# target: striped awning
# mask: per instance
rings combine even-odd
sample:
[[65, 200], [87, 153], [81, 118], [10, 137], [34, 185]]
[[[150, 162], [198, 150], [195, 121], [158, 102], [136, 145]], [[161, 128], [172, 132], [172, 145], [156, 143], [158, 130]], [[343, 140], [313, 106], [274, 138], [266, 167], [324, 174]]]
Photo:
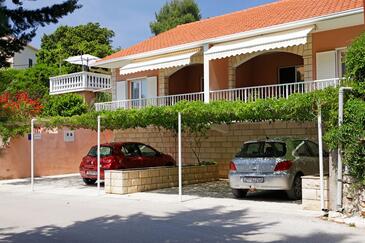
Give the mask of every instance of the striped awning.
[[170, 56], [157, 58], [144, 61], [136, 62], [128, 64], [120, 68], [120, 74], [123, 75], [139, 72], [143, 71], [154, 70], [163, 69], [182, 66], [190, 65], [191, 63], [191, 57], [199, 51], [200, 50], [196, 50], [184, 53]]
[[285, 31], [264, 35], [228, 42], [217, 44], [210, 48], [205, 54], [205, 55], [209, 60], [218, 59], [250, 53], [288, 47], [292, 46], [303, 45], [307, 43], [307, 37], [310, 32], [314, 29], [314, 26], [309, 26], [301, 28]]

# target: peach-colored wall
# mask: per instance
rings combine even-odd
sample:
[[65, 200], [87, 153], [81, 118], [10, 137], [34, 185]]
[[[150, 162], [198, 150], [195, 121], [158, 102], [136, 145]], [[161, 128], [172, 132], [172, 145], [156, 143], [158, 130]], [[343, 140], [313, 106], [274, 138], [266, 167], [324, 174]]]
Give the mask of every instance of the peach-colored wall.
[[[57, 134], [51, 134], [44, 132], [42, 132], [40, 140], [35, 140], [35, 175], [38, 176], [57, 175], [71, 173], [77, 173], [79, 164], [83, 156], [85, 156], [91, 147], [97, 143], [97, 134], [95, 131], [80, 129], [75, 131], [75, 142], [64, 143], [64, 130], [59, 129]], [[5, 179], [24, 178], [30, 176], [30, 142], [27, 137], [21, 137], [12, 139], [8, 147], [0, 152], [0, 179]], [[107, 131], [102, 133], [101, 140], [103, 142], [111, 142], [113, 138], [113, 132]]]
[[244, 87], [265, 85], [278, 83], [278, 69], [281, 67], [286, 67], [290, 66], [303, 65], [303, 57], [289, 53], [279, 52], [275, 53], [265, 54], [255, 57], [239, 66], [236, 69], [236, 87]]
[[203, 68], [203, 64], [195, 64], [197, 65], [193, 65], [185, 67], [179, 70], [173, 74], [169, 77], [169, 95], [189, 93], [202, 91], [203, 87], [202, 86]]
[[228, 63], [229, 59], [227, 58], [223, 58], [225, 59], [219, 59], [210, 61], [210, 89], [213, 90], [217, 90], [228, 89]]
[[337, 48], [345, 47], [351, 44], [353, 40], [365, 31], [365, 25], [359, 25], [351, 27], [332, 30], [315, 33], [312, 34], [312, 42], [313, 64], [313, 77], [316, 78], [316, 53], [321, 52], [333, 50]]

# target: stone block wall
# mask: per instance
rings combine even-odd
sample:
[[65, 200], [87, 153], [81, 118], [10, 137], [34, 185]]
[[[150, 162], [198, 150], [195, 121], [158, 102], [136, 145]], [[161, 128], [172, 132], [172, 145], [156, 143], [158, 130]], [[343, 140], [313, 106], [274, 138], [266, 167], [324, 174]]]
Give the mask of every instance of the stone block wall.
[[[240, 149], [242, 145], [245, 141], [269, 138], [286, 137], [303, 137], [315, 140], [317, 139], [317, 128], [315, 123], [308, 123], [283, 122], [271, 122], [243, 123], [228, 125], [216, 125], [209, 131], [206, 138], [202, 140], [200, 156], [201, 161], [214, 161], [219, 163], [219, 174], [221, 178], [227, 178], [229, 167], [229, 163], [235, 155]], [[176, 135], [169, 131], [152, 127], [143, 129], [141, 128], [115, 131], [115, 141], [140, 142], [148, 144], [160, 151], [172, 155], [177, 161], [177, 139]], [[182, 156], [183, 164], [196, 164], [197, 160], [194, 155], [191, 148], [196, 147], [191, 138], [187, 134], [183, 134], [183, 151]]]
[[[105, 192], [112, 194], [127, 194], [146, 191], [178, 186], [178, 167], [155, 167], [153, 168], [148, 168], [132, 170], [113, 170], [105, 172]], [[219, 180], [218, 171], [218, 165], [210, 165], [208, 166], [186, 166], [182, 168], [183, 181], [183, 185], [195, 184]]]
[[[304, 210], [312, 210], [319, 211], [321, 210], [320, 201], [320, 194], [321, 196], [320, 187], [320, 178], [317, 176], [303, 176], [302, 179], [302, 206]], [[329, 181], [327, 176], [325, 176], [324, 179], [324, 194], [325, 206], [326, 210], [329, 206]]]
[[356, 183], [354, 181], [350, 176], [346, 175], [344, 175], [343, 182], [343, 206], [345, 213], [351, 215], [355, 213], [359, 213], [361, 216], [365, 217], [365, 188], [360, 188], [356, 187]]

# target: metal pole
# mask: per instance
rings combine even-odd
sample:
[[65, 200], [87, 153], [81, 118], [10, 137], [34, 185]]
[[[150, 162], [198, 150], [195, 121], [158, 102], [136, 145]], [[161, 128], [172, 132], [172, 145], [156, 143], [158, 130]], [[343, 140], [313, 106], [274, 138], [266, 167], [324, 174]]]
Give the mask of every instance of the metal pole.
[[34, 189], [34, 124], [36, 120], [36, 119], [33, 118], [31, 121], [31, 190], [33, 193]]
[[97, 119], [97, 186], [98, 194], [100, 194], [100, 118], [102, 117], [98, 116]]
[[321, 106], [319, 102], [318, 104], [318, 134], [319, 154], [319, 159], [320, 179], [320, 205], [322, 212], [325, 208], [324, 199], [324, 175], [323, 156], [323, 148], [322, 129], [322, 119]]
[[181, 114], [179, 111], [178, 116], [178, 167], [179, 185], [179, 201], [182, 202], [182, 159], [181, 152], [182, 148], [181, 133]]
[[[342, 208], [343, 185], [343, 172], [342, 151], [342, 146], [341, 143], [338, 147], [338, 153], [337, 174], [337, 187], [336, 202], [337, 210], [341, 210]], [[344, 114], [344, 92], [347, 90], [352, 90], [352, 88], [350, 87], [341, 87], [339, 90], [339, 103], [338, 126], [341, 127], [343, 122]]]

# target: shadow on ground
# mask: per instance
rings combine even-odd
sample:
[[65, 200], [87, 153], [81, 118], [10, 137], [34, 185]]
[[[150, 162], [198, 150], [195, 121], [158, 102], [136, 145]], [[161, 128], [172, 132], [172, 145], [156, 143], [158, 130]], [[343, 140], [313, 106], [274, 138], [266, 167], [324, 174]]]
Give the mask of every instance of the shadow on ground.
[[275, 235], [273, 238], [271, 234], [263, 233], [278, 224], [278, 222], [260, 222], [260, 219], [247, 217], [248, 210], [232, 211], [228, 212], [224, 211], [219, 206], [215, 208], [199, 210], [186, 211], [175, 213], [162, 217], [153, 216], [142, 213], [134, 214], [127, 217], [116, 216], [118, 215], [99, 217], [84, 221], [78, 221], [66, 227], [61, 227], [54, 225], [50, 225], [39, 227], [26, 231], [18, 233], [13, 233], [7, 232], [7, 229], [0, 229], [0, 242], [8, 243], [12, 242], [23, 243], [36, 242], [38, 243], [59, 242], [167, 242], [171, 243], [176, 242], [241, 242], [247, 240], [250, 242], [259, 242], [263, 239], [267, 242], [340, 242], [348, 237], [345, 235], [336, 234], [329, 235], [321, 233], [304, 236]]
[[[211, 182], [199, 184], [192, 185], [188, 185], [183, 187], [183, 194], [186, 195], [203, 197], [222, 198], [234, 198], [232, 194], [229, 186], [229, 182], [226, 180], [221, 180], [219, 181]], [[295, 201], [289, 200], [285, 192], [283, 191], [258, 191], [254, 192], [248, 193], [247, 197], [241, 200], [260, 201], [277, 202], [288, 203], [301, 204], [301, 200]], [[178, 187], [172, 188], [167, 188], [154, 191], [153, 192], [165, 194], [178, 194]]]

